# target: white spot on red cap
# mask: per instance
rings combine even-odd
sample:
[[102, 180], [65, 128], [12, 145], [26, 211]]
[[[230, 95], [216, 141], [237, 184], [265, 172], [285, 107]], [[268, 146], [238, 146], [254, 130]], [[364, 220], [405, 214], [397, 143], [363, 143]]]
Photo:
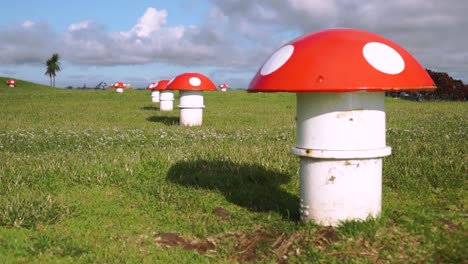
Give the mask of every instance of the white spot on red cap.
[[265, 63], [262, 67], [259, 73], [263, 76], [268, 75], [275, 71], [284, 65], [289, 59], [292, 55], [294, 51], [294, 46], [292, 45], [286, 45], [276, 51]]
[[398, 74], [402, 72], [405, 67], [405, 63], [401, 55], [395, 50], [391, 47], [385, 44], [377, 42], [370, 42], [364, 45], [362, 52], [366, 60], [371, 66], [380, 71], [387, 74]]
[[200, 86], [201, 84], [201, 80], [197, 77], [191, 77], [189, 80], [190, 85], [195, 86]]

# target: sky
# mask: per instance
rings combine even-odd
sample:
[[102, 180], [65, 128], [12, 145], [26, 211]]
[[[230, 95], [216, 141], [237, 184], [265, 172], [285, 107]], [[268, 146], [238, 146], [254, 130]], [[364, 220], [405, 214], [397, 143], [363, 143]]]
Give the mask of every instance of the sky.
[[0, 75], [49, 85], [49, 80], [45, 73], [45, 62], [54, 52], [61, 56], [61, 71], [57, 73], [56, 87], [94, 87], [101, 82], [111, 83], [121, 81], [136, 87], [146, 87], [149, 83], [163, 79], [168, 79], [185, 72], [196, 72], [206, 75], [217, 84], [226, 83], [231, 87], [246, 88], [257, 71], [275, 50], [299, 36], [333, 28], [353, 28], [370, 31], [394, 41], [411, 53], [424, 68], [444, 72], [468, 84], [468, 0], [462, 0], [231, 0], [117, 0], [109, 1], [87, 0], [74, 1], [44, 0], [22, 0], [8, 1], [2, 0], [0, 20]]

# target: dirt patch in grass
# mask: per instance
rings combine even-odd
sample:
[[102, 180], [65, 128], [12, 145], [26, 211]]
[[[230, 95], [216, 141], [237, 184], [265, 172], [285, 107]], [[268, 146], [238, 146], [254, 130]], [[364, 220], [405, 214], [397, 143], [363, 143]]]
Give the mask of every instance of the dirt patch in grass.
[[332, 227], [323, 227], [317, 231], [317, 239], [316, 244], [320, 245], [324, 245], [326, 246], [334, 243], [338, 241], [338, 234], [336, 230]]
[[165, 248], [175, 248], [173, 247], [180, 248], [186, 250], [191, 250], [196, 251], [201, 254], [206, 253], [215, 249], [215, 244], [208, 239], [195, 239], [185, 238], [175, 233], [160, 233], [156, 235], [155, 243]]
[[225, 241], [231, 241], [233, 245], [229, 252], [228, 258], [238, 261], [245, 262], [255, 262], [264, 260], [274, 258], [277, 263], [286, 263], [291, 256], [300, 256], [302, 248], [305, 248], [307, 244], [311, 243], [319, 248], [326, 248], [339, 240], [337, 231], [331, 227], [324, 227], [312, 233], [295, 233], [289, 234], [277, 231], [272, 231], [256, 230], [249, 232], [230, 232], [222, 233], [205, 239], [193, 238], [186, 238], [174, 233], [162, 233], [156, 234], [155, 243], [164, 248], [176, 248], [196, 251], [200, 254], [205, 254], [209, 252], [216, 252], [221, 245], [229, 244]]
[[457, 231], [462, 230], [462, 226], [456, 224], [450, 220], [442, 217], [439, 217], [438, 220], [443, 226], [444, 228], [450, 232], [454, 232]]
[[218, 207], [218, 208], [213, 209], [212, 213], [220, 219], [220, 221], [229, 221], [231, 219], [231, 215], [226, 209]]

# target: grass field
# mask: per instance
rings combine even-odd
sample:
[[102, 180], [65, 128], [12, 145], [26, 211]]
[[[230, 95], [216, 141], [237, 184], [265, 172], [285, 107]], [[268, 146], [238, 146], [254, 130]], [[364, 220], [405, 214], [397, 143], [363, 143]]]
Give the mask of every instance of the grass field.
[[119, 94], [109, 91], [61, 90], [20, 81], [18, 88], [4, 86], [5, 78], [0, 78], [0, 258], [3, 263], [32, 263], [67, 262], [125, 263], [140, 262], [157, 263], [258, 262], [321, 263], [468, 263], [467, 212], [467, 154], [468, 104], [461, 102], [414, 102], [387, 98], [387, 144], [393, 148], [393, 154], [384, 159], [383, 178], [383, 212], [379, 219], [362, 222], [348, 222], [337, 228], [323, 227], [299, 222], [298, 208], [299, 200], [298, 158], [290, 153], [290, 147], [295, 144], [295, 95], [286, 93], [266, 94], [249, 94], [243, 91], [205, 92], [204, 126], [191, 128], [178, 126], [178, 111], [160, 112], [147, 91], [129, 91]]

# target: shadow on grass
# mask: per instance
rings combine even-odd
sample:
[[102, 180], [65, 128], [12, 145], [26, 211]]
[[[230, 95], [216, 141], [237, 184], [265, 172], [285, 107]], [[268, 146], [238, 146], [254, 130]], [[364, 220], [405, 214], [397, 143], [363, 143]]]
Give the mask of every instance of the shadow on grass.
[[240, 164], [227, 161], [212, 161], [200, 160], [191, 162], [179, 162], [172, 166], [168, 171], [167, 178], [171, 181], [184, 186], [200, 187], [207, 189], [219, 190], [223, 193], [227, 200], [240, 206], [247, 208], [252, 211], [261, 212], [275, 211], [281, 214], [283, 218], [298, 221], [299, 217], [298, 210], [299, 198], [281, 189], [280, 185], [288, 183], [291, 177], [286, 174], [271, 170], [268, 170], [261, 166], [254, 164]]
[[145, 106], [140, 109], [144, 110], [159, 110], [161, 109], [157, 106]]
[[178, 117], [168, 116], [150, 116], [152, 117], [148, 117], [146, 120], [150, 122], [155, 122], [162, 123], [169, 126], [175, 125], [179, 125], [179, 119]]

